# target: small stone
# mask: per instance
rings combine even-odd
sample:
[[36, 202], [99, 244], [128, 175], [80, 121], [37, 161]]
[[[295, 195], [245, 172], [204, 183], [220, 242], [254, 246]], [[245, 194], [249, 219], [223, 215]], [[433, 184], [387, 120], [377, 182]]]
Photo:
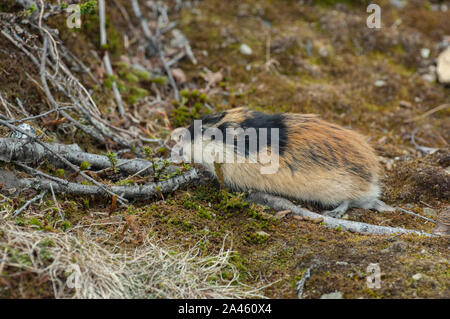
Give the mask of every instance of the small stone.
[[404, 8], [407, 4], [407, 1], [405, 0], [390, 0], [390, 4], [399, 9], [400, 9]]
[[275, 214], [275, 218], [280, 219], [284, 218], [284, 217], [292, 212], [291, 210], [282, 210], [284, 211], [280, 211]]
[[437, 216], [437, 214], [436, 210], [433, 209], [428, 207], [426, 207], [423, 209], [423, 213], [429, 217], [433, 217]]
[[408, 245], [404, 242], [399, 240], [395, 242], [391, 245], [391, 250], [398, 253], [403, 252], [406, 250], [407, 246]]
[[386, 81], [382, 80], [378, 80], [374, 82], [374, 85], [377, 87], [382, 87], [386, 85], [387, 84]]
[[413, 274], [412, 279], [413, 279], [417, 281], [423, 278], [423, 275], [420, 273], [418, 273], [414, 275]]
[[252, 49], [246, 44], [241, 44], [241, 45], [239, 49], [240, 53], [244, 55], [251, 55], [252, 53]]
[[322, 299], [343, 299], [343, 295], [340, 291], [336, 291], [331, 293], [325, 294], [324, 294], [319, 298]]
[[344, 261], [338, 261], [337, 260], [336, 265], [348, 265], [348, 262]]
[[268, 237], [271, 235], [263, 231], [257, 231], [256, 234], [260, 236], [267, 237]]
[[436, 77], [435, 74], [426, 73], [421, 76], [423, 80], [429, 83], [432, 83], [436, 81]]
[[406, 108], [411, 108], [412, 106], [412, 104], [410, 102], [402, 100], [402, 101], [399, 102], [399, 106]]
[[326, 49], [328, 48], [323, 47], [321, 48], [320, 48], [318, 53], [319, 53], [320, 56], [326, 58], [324, 57], [328, 57], [329, 53], [330, 52]]
[[426, 48], [422, 48], [420, 52], [422, 57], [422, 58], [427, 59], [429, 58], [431, 50], [430, 52], [430, 49]]
[[446, 84], [450, 83], [450, 47], [449, 47], [445, 50], [438, 56], [437, 61], [437, 76], [440, 83], [446, 83]]
[[431, 4], [430, 7], [430, 11], [434, 11], [435, 12], [440, 10], [440, 6], [437, 4]]

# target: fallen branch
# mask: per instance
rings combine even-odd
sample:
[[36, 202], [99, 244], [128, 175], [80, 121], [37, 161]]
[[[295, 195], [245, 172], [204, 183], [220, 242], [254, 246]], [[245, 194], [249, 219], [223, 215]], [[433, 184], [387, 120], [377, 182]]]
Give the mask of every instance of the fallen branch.
[[[108, 169], [113, 167], [107, 156], [83, 152], [78, 145], [74, 144], [69, 145], [63, 144], [36, 142], [30, 141], [24, 144], [24, 140], [11, 138], [0, 138], [0, 160], [7, 162], [19, 161], [25, 163], [36, 163], [46, 159], [55, 166], [60, 167], [66, 164], [60, 157], [62, 157], [71, 163], [79, 166], [83, 163], [88, 163], [92, 169]], [[123, 172], [127, 174], [149, 174], [153, 172], [153, 163], [144, 159], [118, 159], [116, 166]], [[175, 171], [176, 167], [168, 167], [166, 171], [170, 173]], [[154, 160], [157, 165], [161, 164], [161, 160]]]
[[[42, 142], [34, 136], [27, 132], [3, 120], [0, 120], [0, 124], [5, 126], [14, 131], [21, 133], [29, 138], [29, 140], [39, 144], [69, 167], [87, 180], [91, 182], [101, 188], [107, 193], [113, 196], [117, 194], [108, 189], [108, 187], [97, 182], [97, 181], [80, 170], [80, 168], [76, 166], [66, 159], [57, 153], [52, 150]], [[125, 203], [127, 199], [125, 199], [120, 196], [117, 196], [121, 203]]]
[[[75, 183], [71, 183], [64, 180], [53, 177], [52, 180], [42, 177], [16, 179], [14, 182], [22, 188], [32, 188], [38, 190], [50, 191], [52, 190], [57, 193], [66, 193], [75, 195], [90, 196], [103, 196], [107, 193], [105, 190], [108, 186], [111, 192], [122, 195], [121, 197], [129, 199], [145, 199], [157, 197], [163, 194], [171, 193], [181, 187], [189, 184], [199, 178], [196, 168], [191, 170], [180, 175], [164, 181], [142, 185], [130, 186], [117, 186], [101, 185], [104, 187], [100, 187], [97, 185], [86, 185]], [[3, 171], [0, 170], [0, 182], [2, 182]]]
[[326, 227], [335, 229], [339, 228], [353, 232], [363, 234], [382, 235], [405, 234], [414, 234], [424, 236], [433, 236], [433, 235], [420, 231], [394, 227], [373, 225], [354, 221], [350, 221], [331, 217], [325, 215], [321, 215], [295, 205], [287, 199], [263, 193], [256, 192], [249, 194], [248, 199], [253, 202], [268, 206], [276, 210], [291, 210], [293, 214], [295, 214], [311, 218], [323, 218], [323, 222]]

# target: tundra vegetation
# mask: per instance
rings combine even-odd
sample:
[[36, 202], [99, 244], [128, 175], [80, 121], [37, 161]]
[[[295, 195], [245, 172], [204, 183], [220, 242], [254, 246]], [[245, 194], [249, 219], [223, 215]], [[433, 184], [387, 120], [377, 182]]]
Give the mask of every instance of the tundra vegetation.
[[[445, 1], [380, 1], [382, 29], [371, 29], [366, 26], [368, 1], [218, 0], [188, 1], [65, 1], [3, 0], [0, 4], [0, 224], [0, 298], [110, 298], [206, 298], [225, 297], [316, 298], [337, 291], [345, 298], [449, 298], [448, 234], [450, 186], [450, 155], [449, 86], [436, 78], [436, 59], [450, 44], [450, 4]], [[407, 234], [378, 235], [350, 232], [341, 227], [328, 228], [320, 218], [300, 216], [251, 202], [245, 194], [229, 192], [221, 182], [201, 174], [201, 168], [170, 163], [170, 132], [205, 114], [244, 105], [268, 113], [283, 112], [316, 113], [325, 119], [356, 130], [368, 137], [378, 154], [382, 170], [383, 200], [410, 213], [400, 211], [380, 213], [362, 209], [349, 209], [343, 220], [433, 233], [436, 223], [445, 231], [430, 237]], [[381, 270], [381, 288], [367, 286], [368, 267], [376, 262]], [[81, 28], [67, 28], [69, 5], [80, 4]], [[295, 203], [314, 213], [324, 210], [310, 203]]]

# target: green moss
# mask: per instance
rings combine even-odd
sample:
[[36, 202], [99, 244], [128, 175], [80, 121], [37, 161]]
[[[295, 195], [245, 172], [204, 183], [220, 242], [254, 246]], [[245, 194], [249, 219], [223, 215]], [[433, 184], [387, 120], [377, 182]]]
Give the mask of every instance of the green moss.
[[84, 15], [92, 15], [96, 14], [97, 5], [97, 1], [91, 0], [80, 4], [80, 13]]
[[65, 173], [65, 170], [63, 169], [58, 169], [55, 171], [55, 175], [59, 177], [63, 177]]
[[80, 165], [80, 170], [88, 170], [91, 166], [91, 164], [89, 162], [85, 161], [83, 161]]
[[163, 76], [159, 76], [161, 77], [153, 77], [150, 79], [148, 80], [152, 83], [157, 84], [163, 86], [167, 85], [168, 81], [167, 77]]
[[197, 119], [202, 115], [210, 113], [209, 109], [205, 105], [206, 101], [206, 97], [204, 94], [200, 94], [198, 90], [194, 90], [190, 91], [186, 90], [181, 90], [180, 94], [182, 98], [180, 102], [173, 101], [175, 107], [176, 107], [170, 115], [171, 122], [176, 126], [185, 126], [191, 122], [192, 120]]
[[258, 233], [254, 232], [247, 235], [246, 238], [247, 241], [252, 244], [256, 244], [258, 245], [263, 244], [267, 242], [269, 236], [265, 235], [262, 235]]
[[29, 225], [34, 227], [38, 229], [42, 229], [43, 227], [43, 226], [42, 222], [37, 219], [36, 217], [32, 217], [29, 221]]

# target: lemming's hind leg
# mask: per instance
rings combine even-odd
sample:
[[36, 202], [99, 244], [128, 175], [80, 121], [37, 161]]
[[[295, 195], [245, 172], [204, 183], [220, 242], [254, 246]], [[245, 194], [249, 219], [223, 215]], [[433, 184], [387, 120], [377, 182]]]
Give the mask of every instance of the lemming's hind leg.
[[395, 211], [395, 208], [387, 204], [380, 200], [376, 199], [377, 200], [374, 200], [372, 208], [379, 212], [380, 212], [389, 211], [387, 212]]
[[324, 211], [323, 214], [324, 214], [331, 217], [338, 218], [342, 217], [345, 213], [349, 207], [350, 202], [347, 200], [345, 201], [343, 201], [339, 206], [334, 209], [330, 211]]

